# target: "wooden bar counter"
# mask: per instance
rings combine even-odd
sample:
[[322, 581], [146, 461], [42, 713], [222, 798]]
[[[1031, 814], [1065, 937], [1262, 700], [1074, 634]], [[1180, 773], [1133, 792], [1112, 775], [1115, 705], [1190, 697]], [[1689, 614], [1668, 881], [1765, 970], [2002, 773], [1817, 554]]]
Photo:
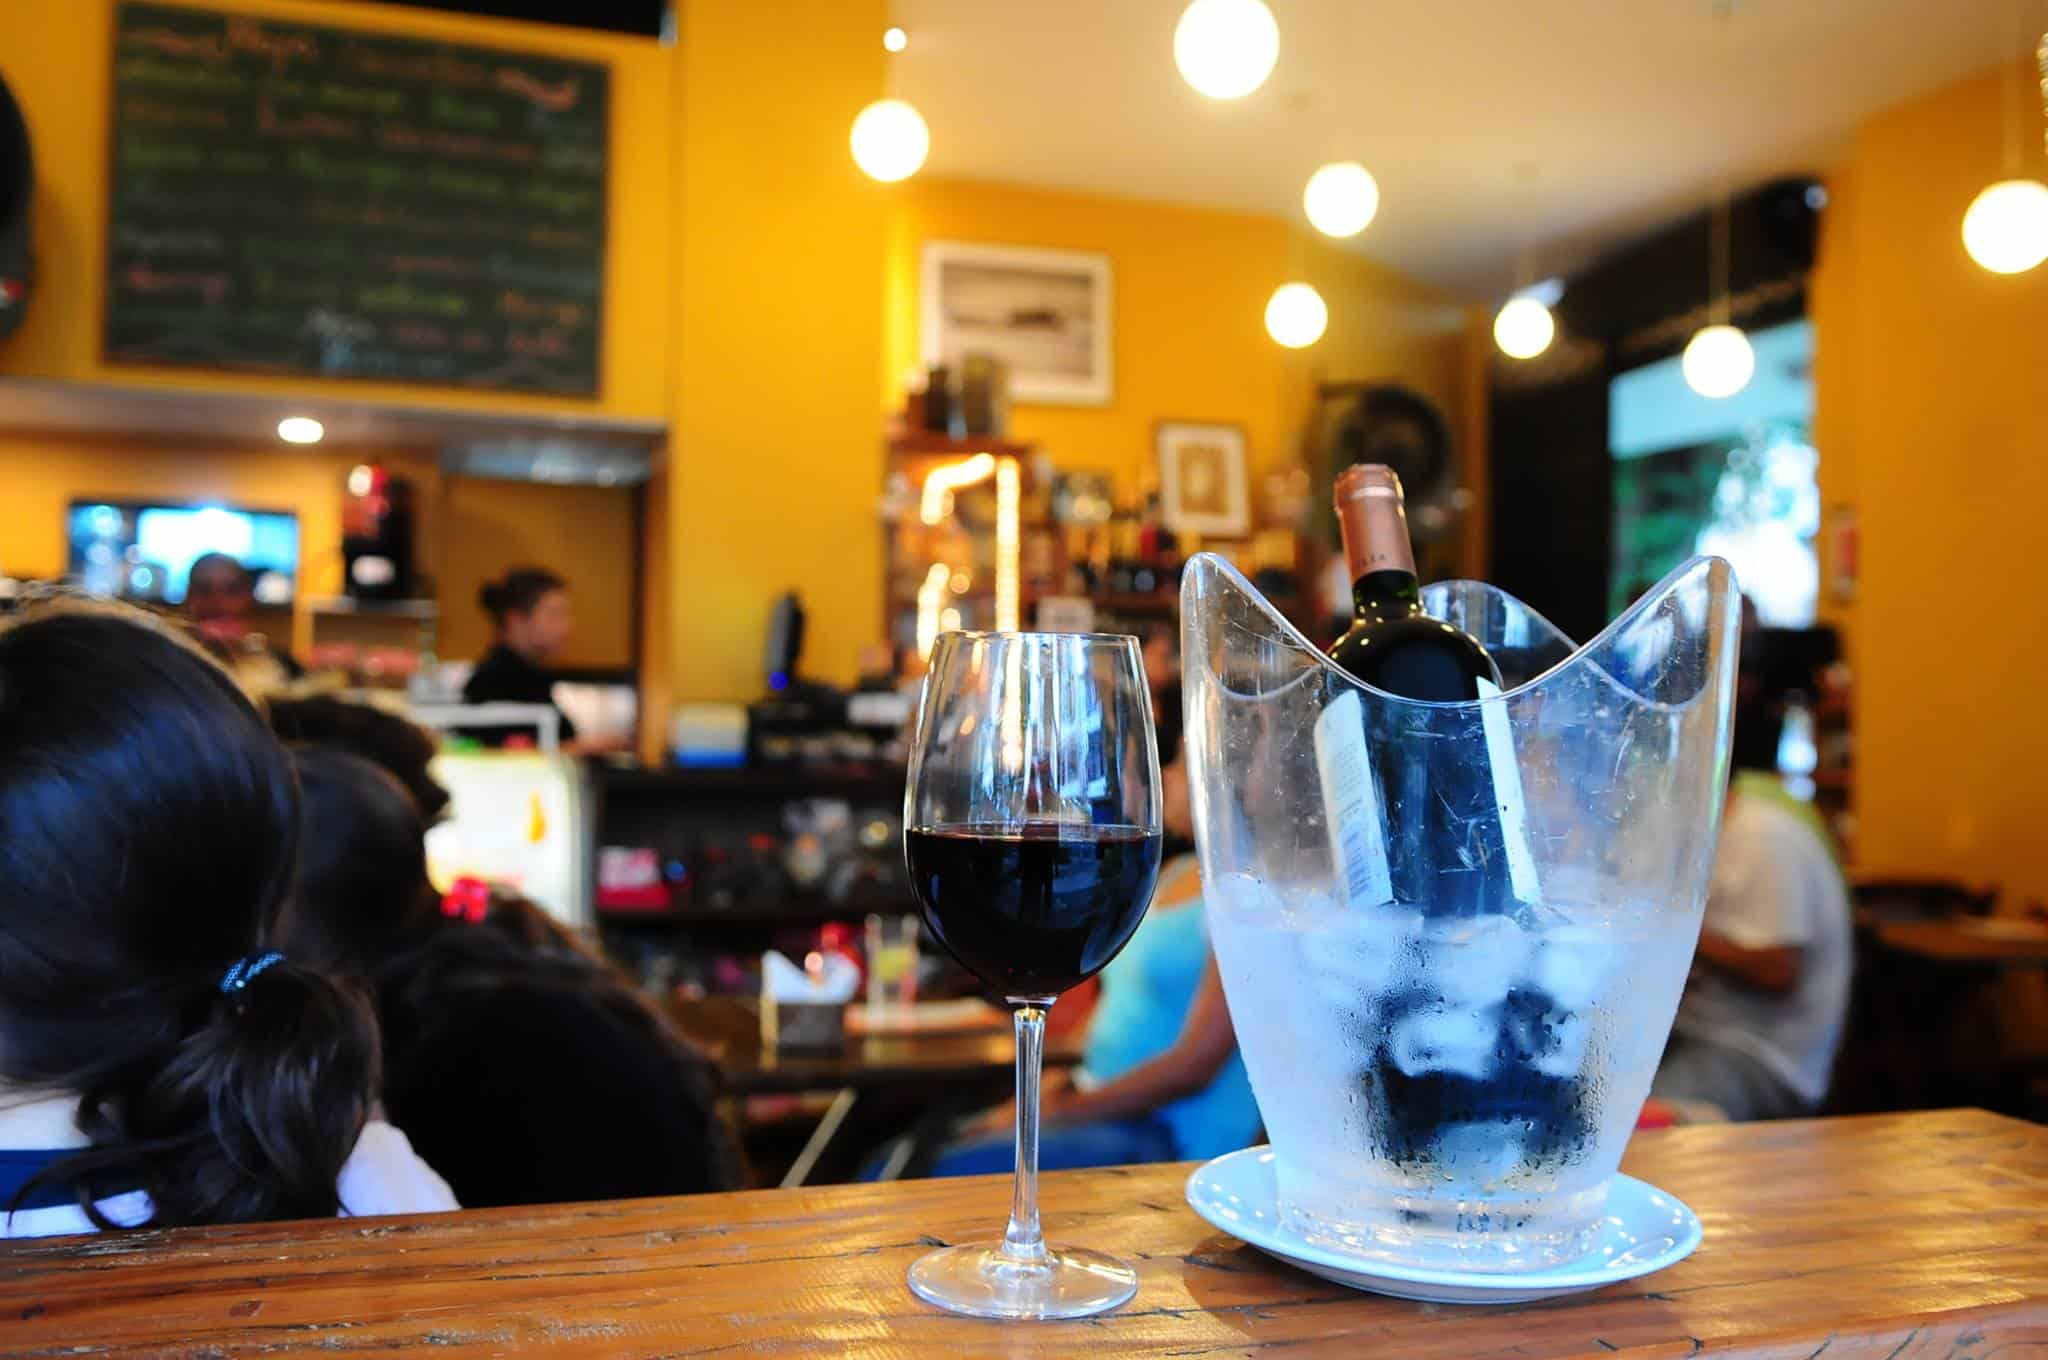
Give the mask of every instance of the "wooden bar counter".
[[1705, 1245], [1669, 1270], [1587, 1295], [1503, 1309], [1428, 1305], [1358, 1294], [1280, 1265], [1206, 1226], [1181, 1200], [1187, 1165], [1050, 1175], [1042, 1183], [1049, 1234], [1135, 1259], [1141, 1276], [1137, 1298], [1116, 1313], [1081, 1323], [999, 1325], [940, 1314], [908, 1294], [904, 1269], [925, 1248], [998, 1231], [1008, 1189], [995, 1179], [740, 1193], [726, 1196], [22, 1242], [0, 1246], [0, 1352], [38, 1355], [187, 1354], [254, 1356], [304, 1349], [346, 1354], [832, 1355], [1543, 1356], [1589, 1354], [1928, 1357], [2048, 1354], [2048, 1129], [1979, 1112], [1955, 1111], [1762, 1125], [1686, 1128], [1637, 1136], [1625, 1168], [1686, 1199], [1705, 1221]]

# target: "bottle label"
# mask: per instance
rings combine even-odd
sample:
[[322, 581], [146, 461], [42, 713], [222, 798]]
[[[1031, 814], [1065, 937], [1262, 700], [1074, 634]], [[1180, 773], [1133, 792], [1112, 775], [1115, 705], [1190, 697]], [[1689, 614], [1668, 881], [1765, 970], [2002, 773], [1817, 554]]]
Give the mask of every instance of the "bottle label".
[[[1533, 906], [1541, 903], [1538, 877], [1528, 843], [1525, 803], [1506, 705], [1486, 702], [1481, 707], [1483, 733], [1495, 796], [1499, 806], [1502, 841], [1508, 864], [1512, 892], [1518, 901]], [[1479, 699], [1488, 700], [1502, 692], [1484, 676], [1476, 677]]]
[[1347, 690], [1319, 714], [1313, 736], [1325, 816], [1333, 858], [1348, 901], [1354, 905], [1376, 905], [1393, 899], [1380, 799], [1366, 743], [1360, 698], [1356, 691]]

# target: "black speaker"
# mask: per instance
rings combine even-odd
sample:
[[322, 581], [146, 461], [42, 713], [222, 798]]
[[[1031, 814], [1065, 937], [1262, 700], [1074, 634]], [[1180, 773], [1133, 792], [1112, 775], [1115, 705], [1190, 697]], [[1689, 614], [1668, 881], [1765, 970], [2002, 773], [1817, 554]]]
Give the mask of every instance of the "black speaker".
[[26, 315], [32, 281], [32, 260], [30, 236], [30, 213], [33, 194], [33, 164], [28, 129], [23, 115], [4, 80], [0, 77], [0, 338], [16, 330]]

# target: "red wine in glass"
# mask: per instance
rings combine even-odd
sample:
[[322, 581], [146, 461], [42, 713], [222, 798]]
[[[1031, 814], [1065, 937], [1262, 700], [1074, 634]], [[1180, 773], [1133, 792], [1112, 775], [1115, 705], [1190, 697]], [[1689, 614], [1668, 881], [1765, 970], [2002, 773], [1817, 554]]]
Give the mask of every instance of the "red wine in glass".
[[915, 1260], [907, 1280], [918, 1297], [950, 1311], [997, 1319], [1073, 1318], [1096, 1314], [1131, 1299], [1138, 1279], [1131, 1265], [1099, 1251], [1045, 1242], [1037, 1209], [1038, 1098], [1046, 1012], [1059, 995], [1101, 970], [1130, 939], [1150, 902], [1161, 860], [1160, 781], [1149, 691], [1136, 638], [1113, 635], [955, 632], [942, 635], [933, 646], [908, 773], [904, 819], [906, 862], [926, 924], [945, 949], [1013, 1010], [1017, 1046], [1016, 1165], [1010, 1216], [1000, 1240], [944, 1246]]
[[1122, 949], [1141, 922], [1161, 865], [1161, 833], [1135, 827], [1053, 822], [1027, 822], [1016, 826], [968, 824], [913, 828], [905, 836], [912, 884], [928, 927], [949, 953], [999, 997], [1056, 997], [1096, 974]]

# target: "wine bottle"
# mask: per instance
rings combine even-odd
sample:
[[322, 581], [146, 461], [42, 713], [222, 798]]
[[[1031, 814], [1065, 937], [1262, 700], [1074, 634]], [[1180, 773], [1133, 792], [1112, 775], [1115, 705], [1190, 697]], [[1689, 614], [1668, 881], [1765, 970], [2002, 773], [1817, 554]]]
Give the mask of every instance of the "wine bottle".
[[[1384, 883], [1384, 892], [1432, 917], [1511, 913], [1535, 897], [1534, 874], [1524, 838], [1520, 786], [1504, 712], [1439, 711], [1423, 716], [1360, 708], [1364, 744], [1325, 737], [1333, 752], [1363, 753], [1377, 784], [1341, 812], [1350, 822], [1367, 816], [1381, 823], [1361, 842], [1354, 827], [1347, 869], [1354, 885]], [[1365, 684], [1403, 698], [1436, 702], [1471, 701], [1500, 693], [1501, 675], [1486, 648], [1466, 632], [1424, 613], [1398, 476], [1385, 465], [1363, 464], [1346, 469], [1337, 479], [1335, 499], [1353, 590], [1353, 623], [1327, 650], [1333, 661]], [[1359, 856], [1384, 854], [1384, 869], [1360, 873]]]
[[1424, 613], [1406, 522], [1401, 484], [1393, 469], [1381, 464], [1357, 464], [1345, 470], [1336, 480], [1336, 506], [1353, 587], [1353, 621], [1327, 651], [1332, 660], [1363, 682], [1404, 698], [1442, 702], [1466, 701], [1481, 697], [1481, 680], [1498, 691], [1501, 676], [1487, 650], [1473, 637]]

